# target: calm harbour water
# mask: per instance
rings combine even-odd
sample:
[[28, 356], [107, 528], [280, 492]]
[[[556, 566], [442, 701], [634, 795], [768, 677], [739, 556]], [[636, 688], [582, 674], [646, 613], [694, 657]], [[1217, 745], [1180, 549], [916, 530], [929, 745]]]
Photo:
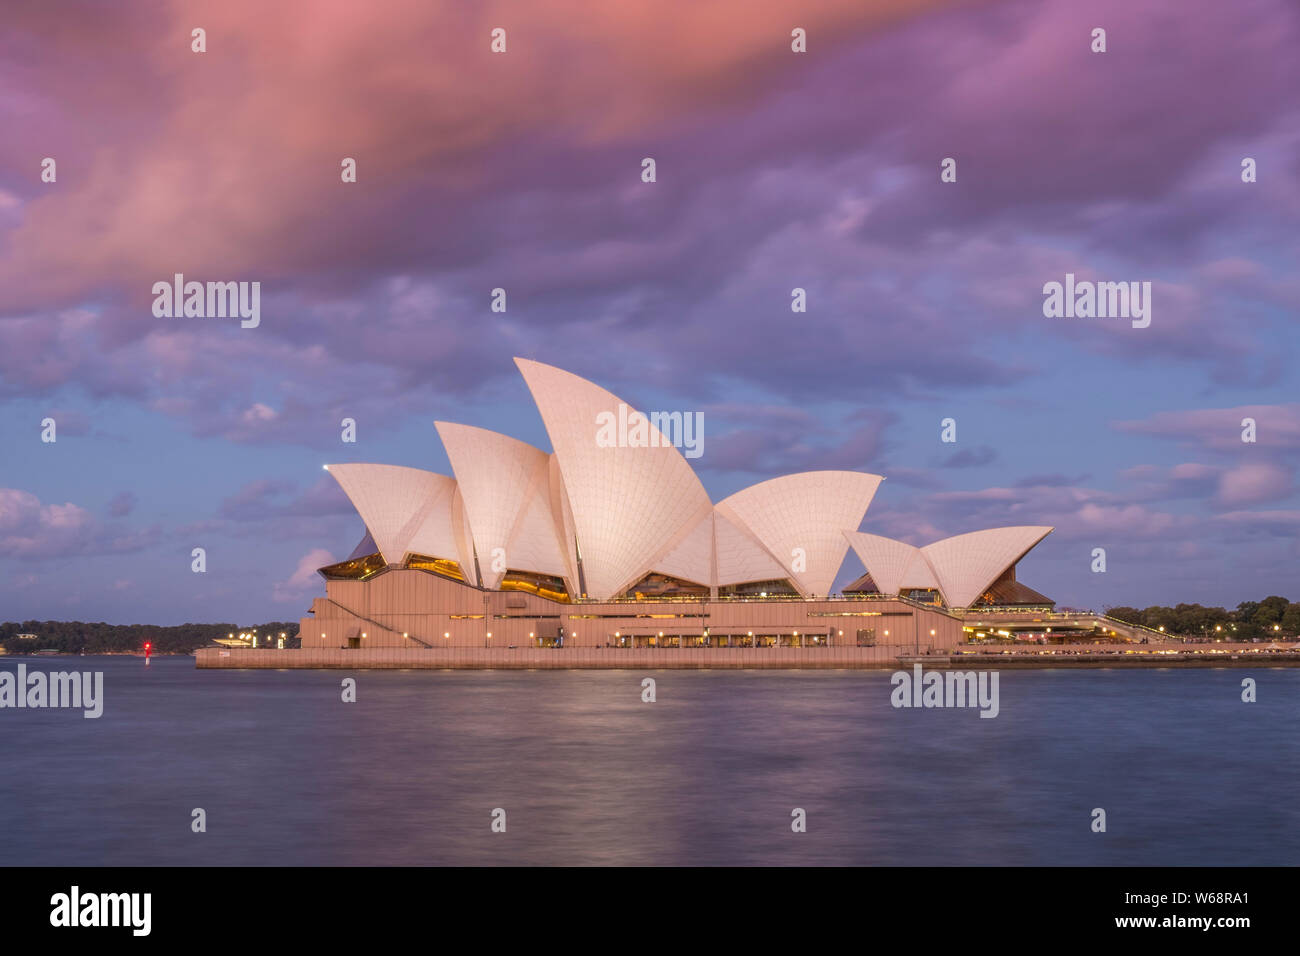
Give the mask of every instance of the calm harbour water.
[[[187, 658], [72, 657], [25, 660], [30, 670], [103, 670], [105, 710], [97, 721], [66, 710], [0, 710], [0, 865], [642, 864], [1065, 865], [1295, 865], [1300, 861], [1300, 669], [1003, 671], [997, 719], [979, 719], [977, 710], [893, 709], [888, 672], [506, 671], [198, 671]], [[1258, 681], [1258, 703], [1240, 702], [1242, 678]], [[1090, 832], [1092, 808], [1108, 811], [1108, 833]], [[340, 681], [357, 678], [358, 701], [341, 703]], [[491, 812], [499, 806], [507, 812], [507, 833], [491, 833]], [[791, 809], [807, 810], [807, 833], [791, 833]], [[657, 702], [640, 702], [644, 676], [657, 679]], [[207, 833], [190, 832], [191, 809], [207, 812]], [[0, 657], [0, 669], [15, 671], [18, 660]]]

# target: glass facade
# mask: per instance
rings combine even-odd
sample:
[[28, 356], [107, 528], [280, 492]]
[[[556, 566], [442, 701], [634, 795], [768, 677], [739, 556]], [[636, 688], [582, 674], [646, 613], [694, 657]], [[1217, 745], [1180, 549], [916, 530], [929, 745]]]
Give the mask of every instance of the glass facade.
[[409, 569], [426, 570], [464, 583], [465, 577], [458, 562], [452, 560], [417, 554], [411, 554], [404, 566]]
[[652, 571], [626, 592], [623, 597], [637, 600], [652, 599], [663, 597], [680, 597], [684, 596], [709, 597], [710, 587]]
[[508, 569], [497, 588], [503, 591], [519, 591], [535, 595], [555, 602], [570, 603], [570, 598], [563, 579], [552, 576]]
[[799, 596], [798, 592], [790, 583], [788, 579], [779, 579], [748, 582], [720, 587], [718, 592], [720, 597], [745, 597], [750, 598]]
[[385, 569], [386, 563], [380, 554], [374, 553], [368, 555], [320, 568], [319, 572], [328, 579], [343, 580], [363, 580]]

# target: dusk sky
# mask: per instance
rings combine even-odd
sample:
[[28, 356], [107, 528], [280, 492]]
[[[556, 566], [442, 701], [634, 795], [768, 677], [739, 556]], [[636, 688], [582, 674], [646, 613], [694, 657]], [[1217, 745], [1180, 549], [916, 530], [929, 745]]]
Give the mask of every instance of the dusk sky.
[[[704, 455], [691, 461], [714, 500], [786, 471], [854, 468], [886, 476], [862, 529], [916, 543], [1012, 523], [1057, 528], [1019, 567], [1020, 579], [1069, 607], [1240, 602], [1276, 593], [1300, 601], [1300, 378], [1296, 370], [1300, 331], [1300, 9], [1293, 0], [1124, 0], [1021, 2], [560, 0], [50, 3], [9, 0], [0, 42], [0, 620], [73, 619], [131, 623], [297, 620], [325, 587], [314, 569], [349, 555], [364, 528], [322, 463], [363, 460], [451, 472], [432, 422], [476, 424], [551, 448], [513, 356], [565, 367], [644, 409], [704, 412]], [[1044, 285], [1070, 273], [1081, 280], [1151, 282], [1151, 326], [1135, 329], [1127, 319], [1044, 317]], [[152, 286], [179, 273], [195, 281], [260, 281], [260, 326], [229, 318], [155, 317]], [[957, 419], [957, 443], [940, 442], [941, 419]], [[340, 442], [342, 418], [357, 420], [357, 444]], [[192, 548], [207, 549], [207, 573], [191, 573]], [[793, 288], [807, 289], [807, 313], [791, 312]], [[956, 159], [957, 182], [940, 182], [941, 161]], [[507, 312], [490, 311], [492, 289], [506, 289]], [[1106, 549], [1107, 573], [1091, 572], [1093, 548]], [[807, 30], [807, 53], [791, 51], [793, 28]], [[343, 158], [357, 160], [357, 182], [341, 182]], [[507, 30], [506, 53], [490, 50], [495, 27]], [[1242, 442], [1244, 417], [1257, 420], [1257, 442]], [[56, 420], [57, 442], [40, 440], [44, 418]], [[1095, 27], [1106, 29], [1106, 53], [1091, 52]], [[862, 573], [851, 552], [837, 583]], [[206, 52], [191, 51], [193, 28], [206, 30]], [[656, 182], [642, 182], [643, 158], [656, 160]], [[44, 158], [56, 159], [56, 181], [41, 181]]]

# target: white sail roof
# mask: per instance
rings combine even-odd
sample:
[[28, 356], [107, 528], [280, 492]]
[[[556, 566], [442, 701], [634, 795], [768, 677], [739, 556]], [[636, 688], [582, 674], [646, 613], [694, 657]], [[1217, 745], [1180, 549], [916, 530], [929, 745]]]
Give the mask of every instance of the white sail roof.
[[901, 577], [900, 589], [904, 591], [911, 590], [935, 589], [941, 591], [938, 579], [924, 552], [920, 549], [916, 549]]
[[680, 542], [663, 557], [653, 562], [652, 570], [687, 581], [711, 587], [714, 583], [714, 518], [711, 510], [685, 534]]
[[854, 531], [844, 531], [845, 537], [865, 567], [878, 591], [883, 594], [898, 594], [903, 585], [905, 573], [915, 557], [919, 555], [919, 548], [901, 541], [877, 535]]
[[581, 596], [581, 590], [577, 564], [577, 556], [573, 516], [557, 457], [553, 452], [549, 457], [549, 502], [552, 523], [557, 539], [561, 542], [566, 584], [570, 595]]
[[904, 542], [878, 535], [860, 532], [845, 532], [845, 536], [870, 575], [878, 591], [883, 594], [894, 594], [913, 589], [939, 588], [938, 580], [922, 549]]
[[1012, 526], [978, 531], [943, 539], [921, 549], [934, 571], [947, 604], [951, 607], [968, 607], [1008, 568], [1018, 561], [1053, 529], [1047, 526]]
[[553, 447], [571, 510], [574, 532], [589, 596], [602, 601], [616, 596], [649, 572], [652, 561], [666, 552], [711, 509], [709, 498], [687, 461], [652, 424], [646, 426], [653, 443], [639, 448], [616, 442], [606, 447], [596, 441], [602, 414], [619, 415], [621, 400], [606, 390], [568, 372], [536, 361], [515, 359], [536, 402]]
[[534, 474], [526, 495], [526, 502], [522, 508], [507, 549], [507, 568], [516, 570], [543, 573], [567, 579], [569, 570], [558, 534], [551, 503], [550, 478], [550, 458], [548, 454], [543, 470]]
[[849, 546], [842, 531], [857, 530], [883, 477], [874, 474], [846, 471], [814, 471], [778, 477], [743, 489], [716, 505], [720, 514], [751, 532], [781, 564], [795, 585], [805, 595], [828, 595]]
[[564, 565], [549, 508], [549, 455], [524, 442], [490, 430], [446, 422], [435, 422], [457, 479], [485, 587], [496, 588], [507, 568], [564, 575]]
[[857, 530], [883, 478], [877, 475], [845, 471], [819, 471], [784, 476], [752, 485], [713, 506], [688, 462], [647, 419], [641, 427], [642, 442], [627, 430], [612, 443], [602, 428], [603, 416], [631, 425], [636, 412], [608, 391], [561, 369], [516, 358], [555, 449], [550, 455], [521, 441], [484, 429], [444, 422], [436, 423], [457, 478], [400, 466], [355, 463], [326, 466], [362, 516], [374, 545], [389, 564], [400, 565], [412, 552], [459, 562], [467, 581], [497, 588], [506, 569], [563, 576], [570, 593], [605, 601], [620, 595], [652, 571], [716, 588], [785, 577], [805, 596], [828, 594], [851, 544], [882, 593], [895, 594], [914, 588], [937, 588], [950, 607], [966, 607], [1053, 529], [1040, 526], [998, 528], [952, 537], [921, 548]]
[[773, 557], [752, 534], [738, 527], [722, 513], [715, 510], [716, 581], [719, 588], [749, 582], [786, 579], [791, 573]]
[[392, 565], [401, 564], [412, 552], [464, 563], [465, 556], [459, 548], [452, 530], [452, 505], [457, 483], [452, 478], [419, 469], [381, 464], [345, 463], [326, 466], [358, 511], [385, 561]]
[[479, 584], [476, 574], [476, 562], [472, 535], [468, 520], [468, 516], [460, 486], [456, 483], [452, 501], [449, 526], [428, 518], [411, 545], [412, 552], [439, 557], [439, 551], [421, 550], [421, 547], [445, 548], [444, 541], [450, 540], [466, 581], [475, 585]]

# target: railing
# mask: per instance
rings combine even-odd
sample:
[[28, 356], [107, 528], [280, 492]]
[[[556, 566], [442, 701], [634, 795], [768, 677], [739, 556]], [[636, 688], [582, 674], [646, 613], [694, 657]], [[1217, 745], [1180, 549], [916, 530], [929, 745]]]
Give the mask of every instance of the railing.
[[[349, 614], [382, 629], [395, 633], [398, 633], [395, 628], [359, 613], [329, 598], [324, 598], [327, 602]], [[403, 633], [404, 638], [429, 649], [434, 646], [420, 639], [412, 636], [407, 633]]]
[[965, 609], [961, 616], [965, 619], [982, 615], [1033, 614], [1036, 621], [1040, 620], [1044, 623], [1065, 623], [1078, 622], [1085, 619], [1092, 619], [1095, 624], [1104, 628], [1122, 627], [1131, 633], [1142, 632], [1163, 641], [1183, 641], [1185, 637], [1139, 624], [1129, 622], [1090, 610], [1060, 611], [1021, 607], [990, 606]]
[[1059, 612], [1055, 611], [1052, 606], [1035, 606], [1031, 607], [1020, 605], [1001, 606], [997, 605], [988, 605], [965, 608], [961, 612], [963, 617], [984, 614], [1006, 614], [1035, 615], [1045, 617], [1059, 616]]
[[925, 603], [902, 595], [887, 595], [875, 593], [849, 595], [835, 594], [822, 596], [784, 595], [730, 595], [713, 598], [706, 596], [644, 596], [640, 598], [619, 597], [606, 600], [587, 598], [576, 598], [568, 602], [573, 605], [599, 605], [620, 604], [643, 605], [661, 603], [690, 604], [737, 603], [843, 602], [847, 603], [881, 601], [886, 602], [898, 602], [952, 616], [950, 610], [939, 605]]
[[1184, 637], [1139, 624], [1129, 622], [1102, 614], [1104, 615], [1097, 615], [1100, 619], [1118, 624], [1135, 631], [1143, 631], [1162, 640], [1184, 641]]

